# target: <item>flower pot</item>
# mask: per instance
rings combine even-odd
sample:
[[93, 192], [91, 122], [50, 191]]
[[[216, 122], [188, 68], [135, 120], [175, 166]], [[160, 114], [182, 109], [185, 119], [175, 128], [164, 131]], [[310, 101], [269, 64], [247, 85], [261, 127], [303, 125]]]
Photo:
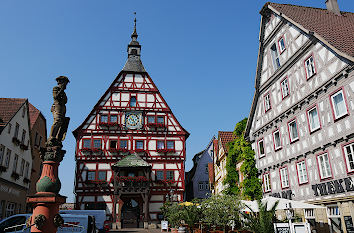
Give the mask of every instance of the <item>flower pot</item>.
[[178, 233], [178, 229], [176, 228], [171, 228], [171, 233]]

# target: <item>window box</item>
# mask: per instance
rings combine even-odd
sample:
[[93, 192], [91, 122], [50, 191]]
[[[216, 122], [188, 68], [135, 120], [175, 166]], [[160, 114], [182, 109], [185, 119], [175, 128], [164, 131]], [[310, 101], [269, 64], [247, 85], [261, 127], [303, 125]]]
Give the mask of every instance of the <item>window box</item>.
[[113, 127], [120, 126], [120, 124], [116, 122], [100, 122], [99, 125], [105, 127]]
[[28, 145], [22, 144], [20, 144], [20, 148], [23, 150], [28, 150]]
[[31, 182], [29, 181], [31, 180], [25, 177], [23, 178], [23, 182], [27, 184], [27, 183]]
[[135, 149], [135, 152], [140, 153], [138, 152], [142, 153], [140, 152], [145, 152], [145, 149]]
[[90, 148], [82, 148], [81, 151], [86, 152], [91, 152], [93, 150]]
[[117, 152], [126, 152], [130, 151], [126, 148], [119, 148], [115, 149]]
[[160, 148], [162, 149], [157, 149], [157, 152], [160, 153], [174, 153], [175, 151], [175, 149], [170, 149]]
[[102, 152], [102, 149], [100, 148], [92, 148], [92, 152]]
[[11, 177], [15, 179], [16, 180], [18, 180], [20, 176], [17, 172], [12, 172]]
[[15, 145], [19, 146], [21, 142], [20, 141], [17, 137], [13, 137], [12, 140], [12, 141]]
[[156, 128], [164, 128], [165, 127], [164, 123], [147, 123], [148, 128], [149, 127]]
[[343, 87], [340, 88], [340, 89], [330, 95], [330, 101], [333, 115], [334, 121], [341, 119], [341, 118], [346, 116], [349, 115], [346, 97], [344, 91]]

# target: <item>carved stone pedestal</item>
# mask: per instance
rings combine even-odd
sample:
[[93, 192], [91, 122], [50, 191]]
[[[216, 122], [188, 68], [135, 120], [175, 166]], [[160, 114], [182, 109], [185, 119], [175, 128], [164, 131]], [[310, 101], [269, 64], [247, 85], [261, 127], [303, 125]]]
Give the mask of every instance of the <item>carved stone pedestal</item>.
[[33, 196], [29, 196], [26, 202], [32, 204], [33, 208], [33, 214], [31, 217], [31, 232], [38, 232], [53, 233], [57, 232], [57, 228], [63, 224], [63, 220], [59, 213], [59, 206], [66, 202], [66, 197], [59, 195], [59, 192], [61, 187], [61, 183], [58, 177], [58, 167], [63, 158], [66, 151], [61, 149], [63, 147], [59, 143], [56, 145], [48, 144], [46, 148], [41, 151], [41, 158], [43, 161], [43, 167], [41, 176], [38, 181], [36, 185], [36, 189], [37, 193]]
[[63, 220], [59, 214], [59, 206], [67, 201], [65, 196], [58, 195], [51, 193], [40, 193], [42, 194], [37, 194], [33, 196], [29, 196], [26, 202], [32, 204], [34, 209], [33, 214], [31, 218], [31, 225], [36, 224], [31, 227], [31, 232], [38, 232], [53, 233], [57, 232], [57, 228], [63, 224]]

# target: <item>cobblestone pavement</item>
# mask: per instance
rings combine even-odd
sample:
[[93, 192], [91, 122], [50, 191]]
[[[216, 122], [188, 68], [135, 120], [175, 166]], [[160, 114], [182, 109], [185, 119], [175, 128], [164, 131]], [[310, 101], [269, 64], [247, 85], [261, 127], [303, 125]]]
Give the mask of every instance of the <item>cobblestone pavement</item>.
[[110, 233], [116, 232], [117, 233], [161, 233], [161, 229], [150, 229], [134, 228], [125, 228], [127, 229], [115, 230], [111, 230]]

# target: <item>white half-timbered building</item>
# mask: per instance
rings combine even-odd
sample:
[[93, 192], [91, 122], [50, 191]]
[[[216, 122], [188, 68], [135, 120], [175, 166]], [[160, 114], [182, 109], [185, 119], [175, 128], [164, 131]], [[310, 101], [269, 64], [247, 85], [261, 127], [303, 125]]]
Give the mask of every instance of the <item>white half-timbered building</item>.
[[123, 69], [97, 103], [83, 122], [73, 133], [77, 140], [76, 149], [76, 178], [75, 185], [76, 209], [102, 209], [106, 210], [108, 220], [112, 221], [114, 227], [147, 227], [148, 223], [156, 222], [162, 217], [160, 208], [166, 200], [182, 201], [185, 187], [184, 178], [184, 167], [186, 152], [185, 141], [189, 134], [179, 123], [141, 62], [140, 57], [141, 47], [137, 40], [138, 36], [135, 27], [128, 48], [128, 59]]
[[319, 232], [328, 232], [328, 225], [331, 232], [352, 232], [354, 213], [354, 176], [354, 74], [353, 70], [354, 58], [354, 14], [349, 12], [340, 12], [336, 0], [326, 0], [327, 9], [312, 8], [285, 4], [267, 3], [260, 12], [262, 16], [260, 25], [259, 48], [254, 98], [246, 130], [246, 138], [250, 140], [256, 153], [256, 164], [263, 182], [264, 195], [304, 201], [325, 206], [325, 210], [304, 210], [302, 216]]

